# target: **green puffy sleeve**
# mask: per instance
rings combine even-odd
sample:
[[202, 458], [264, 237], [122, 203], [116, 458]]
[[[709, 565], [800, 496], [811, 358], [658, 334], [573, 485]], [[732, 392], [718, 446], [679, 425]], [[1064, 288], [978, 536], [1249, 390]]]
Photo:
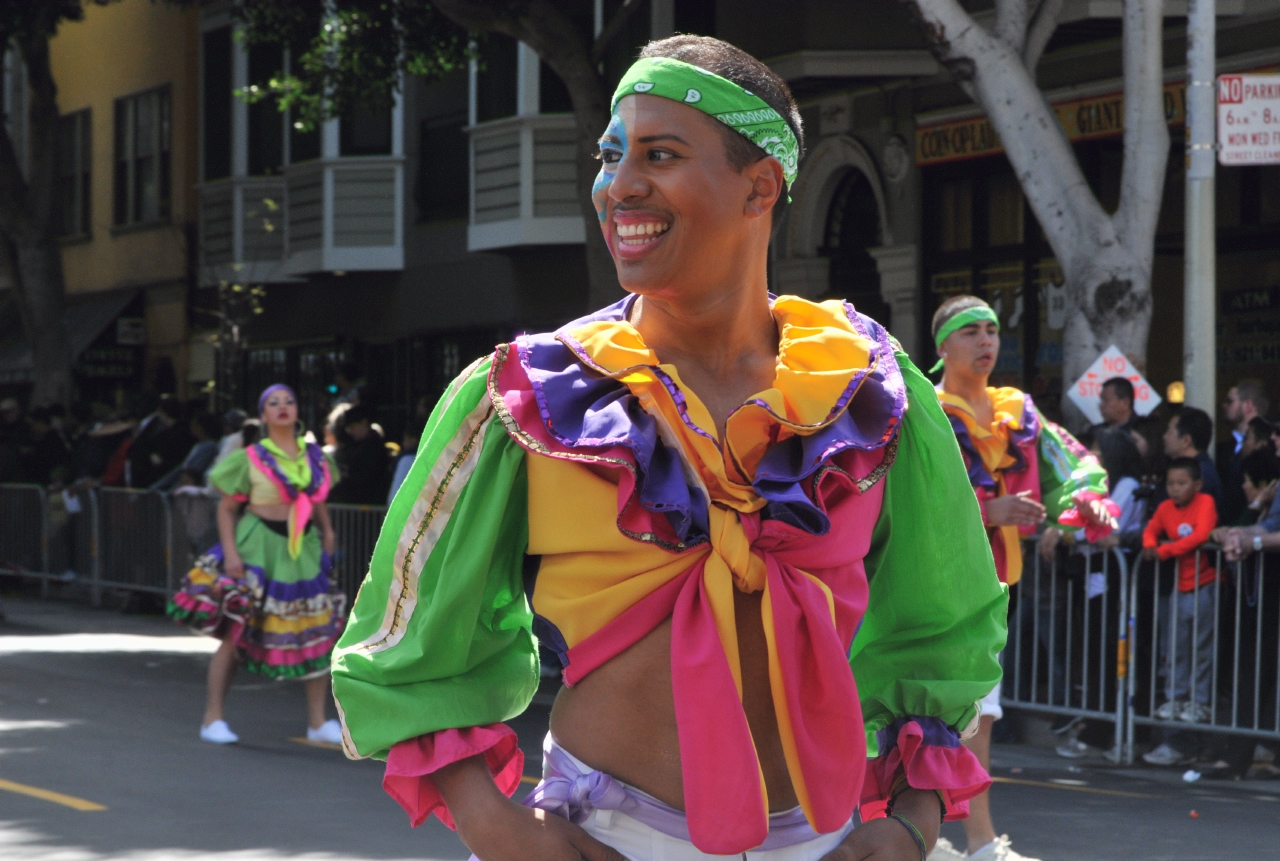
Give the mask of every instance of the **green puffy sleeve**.
[[493, 411], [485, 388], [490, 359], [467, 370], [451, 385], [430, 417], [409, 475], [392, 501], [346, 629], [333, 655], [333, 690], [342, 717], [347, 755], [385, 759], [392, 745], [441, 730], [490, 725], [516, 716], [527, 707], [537, 687], [539, 670], [530, 608], [523, 591], [522, 566], [527, 543], [527, 482], [523, 452], [508, 436]]
[[907, 384], [908, 400], [895, 459], [885, 478], [883, 503], [865, 562], [870, 591], [867, 612], [852, 645], [850, 660], [860, 693], [870, 756], [877, 756], [877, 732], [909, 719], [932, 718], [962, 732], [977, 713], [977, 703], [999, 683], [1002, 671], [996, 657], [1005, 645], [1007, 589], [997, 579], [990, 547], [956, 438], [930, 383], [901, 351], [895, 354]]
[[1074, 494], [1083, 490], [1105, 496], [1108, 492], [1107, 475], [1104, 469], [1068, 431], [1047, 419], [1037, 409], [1037, 417], [1042, 428], [1038, 440], [1039, 470], [1042, 501], [1045, 507], [1049, 525], [1057, 525], [1062, 514], [1075, 508]]
[[212, 467], [208, 476], [209, 483], [223, 494], [247, 496], [250, 492], [249, 470], [250, 464], [246, 451], [241, 448], [232, 451], [221, 461]]

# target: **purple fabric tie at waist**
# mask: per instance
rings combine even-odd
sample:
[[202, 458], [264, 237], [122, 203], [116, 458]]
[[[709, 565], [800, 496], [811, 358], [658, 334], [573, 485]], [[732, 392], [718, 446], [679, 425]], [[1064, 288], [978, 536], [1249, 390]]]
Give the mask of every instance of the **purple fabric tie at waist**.
[[[556, 743], [548, 733], [544, 746], [544, 779], [521, 801], [524, 806], [545, 810], [580, 825], [595, 810], [618, 811], [666, 835], [686, 841], [690, 840], [685, 814], [649, 795], [579, 761]], [[780, 849], [805, 843], [819, 836], [808, 823], [801, 808], [796, 808], [769, 816], [769, 834], [759, 850]]]

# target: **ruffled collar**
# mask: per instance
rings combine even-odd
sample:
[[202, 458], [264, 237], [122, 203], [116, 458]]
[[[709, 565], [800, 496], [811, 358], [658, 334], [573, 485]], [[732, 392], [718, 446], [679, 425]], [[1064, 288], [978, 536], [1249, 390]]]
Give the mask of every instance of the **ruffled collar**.
[[737, 408], [727, 426], [724, 446], [717, 440], [709, 412], [682, 384], [674, 366], [662, 364], [627, 320], [635, 299], [628, 298], [551, 333], [520, 336], [511, 347], [517, 362], [506, 362], [507, 348], [499, 347], [490, 392], [514, 438], [533, 452], [574, 460], [619, 456], [634, 465], [635, 498], [621, 507], [625, 514], [632, 501], [669, 521], [683, 547], [705, 540], [711, 503], [786, 521], [815, 534], [825, 533], [830, 522], [806, 488], [832, 465], [866, 491], [877, 482], [892, 461], [892, 445], [906, 407], [906, 387], [887, 331], [839, 301], [819, 305], [789, 296], [770, 300], [784, 340], [774, 386]]
[[307, 441], [301, 437], [296, 440], [298, 451], [297, 457], [289, 455], [272, 440], [265, 437], [258, 442], [271, 456], [271, 460], [288, 483], [299, 490], [308, 489], [314, 480], [310, 454]]
[[980, 424], [970, 404], [960, 396], [949, 393], [938, 387], [937, 392], [944, 411], [951, 420], [962, 448], [972, 458], [976, 456], [991, 482], [1002, 472], [1016, 472], [1027, 468], [1026, 459], [1020, 449], [1021, 445], [1038, 434], [1039, 424], [1030, 396], [1013, 387], [987, 388], [986, 392], [993, 409], [993, 423], [989, 428]]
[[[869, 333], [855, 326], [845, 303], [838, 301], [815, 303], [794, 296], [770, 297], [770, 305], [780, 333], [774, 384], [732, 411], [726, 423], [724, 445], [739, 480], [749, 483], [767, 449], [791, 436], [812, 434], [837, 420], [870, 372], [875, 371], [884, 353]], [[564, 328], [556, 336], [583, 364], [634, 389], [658, 379], [671, 394], [678, 418], [699, 436], [718, 444], [714, 422], [704, 405], [681, 380], [674, 365], [662, 363], [630, 321], [637, 296], [625, 299], [617, 313]]]

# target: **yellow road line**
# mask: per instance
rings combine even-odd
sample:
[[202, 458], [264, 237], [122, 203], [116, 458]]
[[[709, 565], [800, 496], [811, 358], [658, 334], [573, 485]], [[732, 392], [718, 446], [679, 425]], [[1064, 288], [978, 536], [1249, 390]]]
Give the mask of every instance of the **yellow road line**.
[[83, 799], [6, 780], [0, 779], [0, 789], [37, 798], [59, 804], [81, 811], [106, 811], [108, 807]]
[[540, 778], [526, 775], [521, 777], [520, 782], [523, 784], [536, 785], [540, 782]]
[[343, 750], [342, 746], [338, 744], [334, 744], [326, 742], [312, 741], [304, 737], [290, 737], [289, 741], [309, 746], [339, 751]]
[[993, 776], [993, 782], [1031, 786], [1096, 794], [1136, 798], [1158, 798], [1163, 796], [1149, 794], [1067, 785], [1051, 782], [1030, 780]]

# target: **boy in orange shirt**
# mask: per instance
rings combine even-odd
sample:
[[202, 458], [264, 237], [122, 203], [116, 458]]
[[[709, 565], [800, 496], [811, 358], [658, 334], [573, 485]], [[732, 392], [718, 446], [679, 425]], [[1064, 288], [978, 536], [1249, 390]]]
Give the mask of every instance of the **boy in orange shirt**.
[[[1193, 458], [1184, 457], [1173, 460], [1167, 469], [1166, 484], [1169, 499], [1160, 504], [1144, 531], [1143, 557], [1150, 560], [1178, 558], [1178, 577], [1169, 624], [1160, 628], [1160, 660], [1166, 686], [1166, 700], [1154, 714], [1158, 719], [1206, 723], [1211, 717], [1211, 678], [1215, 621], [1215, 597], [1217, 574], [1208, 553], [1199, 551], [1217, 524], [1216, 504], [1211, 496], [1201, 492], [1202, 483], [1199, 463]], [[1193, 699], [1191, 676], [1193, 665], [1195, 678]], [[1169, 654], [1171, 639], [1173, 643], [1172, 661]]]

